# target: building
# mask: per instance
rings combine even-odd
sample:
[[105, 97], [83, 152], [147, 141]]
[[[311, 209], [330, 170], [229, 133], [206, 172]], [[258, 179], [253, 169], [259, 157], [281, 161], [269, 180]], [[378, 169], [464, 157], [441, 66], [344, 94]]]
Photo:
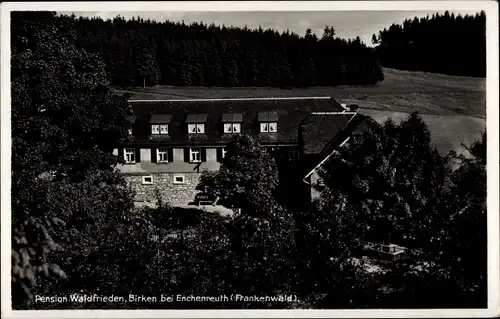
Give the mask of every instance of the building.
[[129, 132], [131, 137], [128, 143], [119, 146], [113, 153], [125, 159], [125, 164], [119, 166], [120, 171], [135, 191], [137, 202], [155, 202], [157, 191], [173, 205], [183, 205], [193, 201], [197, 193], [196, 187], [202, 170], [217, 170], [226, 152], [226, 145], [235, 134], [250, 134], [277, 157], [278, 167], [283, 167], [290, 181], [286, 183], [290, 186], [290, 191], [298, 192], [300, 201], [309, 201], [317, 195], [316, 186], [321, 184], [317, 172], [318, 167], [332, 155], [337, 147], [345, 143], [351, 134], [357, 132], [366, 117], [358, 114], [355, 106], [348, 107], [340, 104], [331, 97], [299, 97], [295, 98], [248, 98], [224, 99], [145, 100], [129, 100], [134, 115], [129, 118], [131, 124]]

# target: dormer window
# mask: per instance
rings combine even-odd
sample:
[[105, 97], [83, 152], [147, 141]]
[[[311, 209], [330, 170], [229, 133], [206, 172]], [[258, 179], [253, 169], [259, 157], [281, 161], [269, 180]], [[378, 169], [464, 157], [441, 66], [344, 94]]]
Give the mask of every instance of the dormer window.
[[128, 134], [131, 135], [132, 135], [132, 128], [135, 122], [136, 118], [135, 114], [127, 117], [127, 121], [129, 122]]
[[241, 133], [241, 123], [224, 123], [224, 133], [230, 134], [233, 133]]
[[222, 120], [224, 127], [224, 133], [227, 134], [236, 134], [241, 133], [241, 129], [242, 115], [241, 113], [226, 113], [228, 114], [223, 114], [222, 119]]
[[207, 118], [207, 114], [191, 114], [186, 117], [186, 122], [188, 125], [188, 133], [191, 134], [204, 134], [205, 132], [205, 125]]
[[277, 133], [278, 121], [278, 116], [277, 112], [259, 112], [258, 116], [258, 120], [260, 124], [260, 132], [263, 133]]
[[171, 115], [161, 114], [153, 114], [149, 122], [151, 126], [151, 134], [154, 135], [168, 135], [169, 131], [168, 127], [171, 119]]
[[205, 124], [188, 124], [188, 132], [192, 134], [203, 134], [205, 131]]

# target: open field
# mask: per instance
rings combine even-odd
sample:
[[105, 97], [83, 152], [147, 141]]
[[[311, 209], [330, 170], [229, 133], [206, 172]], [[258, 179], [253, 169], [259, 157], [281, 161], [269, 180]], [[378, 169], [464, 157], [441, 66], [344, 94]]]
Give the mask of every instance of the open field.
[[128, 92], [134, 94], [134, 99], [171, 99], [204, 98], [261, 97], [312, 96], [330, 96], [348, 103], [357, 103], [363, 108], [369, 108], [403, 112], [410, 112], [416, 110], [428, 114], [464, 115], [485, 118], [486, 114], [485, 97], [486, 79], [452, 76], [436, 74], [385, 69], [385, 80], [380, 84], [373, 86], [351, 86], [296, 88], [292, 89], [251, 87], [239, 88], [176, 87], [164, 86], [145, 88], [127, 88], [117, 90], [124, 93]]
[[[421, 114], [422, 118], [427, 125], [431, 134], [431, 140], [441, 154], [446, 155], [451, 149], [459, 153], [465, 151], [461, 144], [469, 145], [480, 138], [482, 133], [486, 128], [486, 121], [483, 119], [469, 116]], [[402, 112], [396, 112], [376, 110], [368, 109], [370, 110], [361, 110], [360, 113], [368, 115], [381, 124], [390, 117], [397, 123], [407, 118], [409, 114]]]
[[433, 141], [442, 153], [446, 153], [451, 149], [459, 151], [462, 143], [469, 144], [478, 137], [485, 128], [486, 108], [486, 79], [467, 77], [451, 76], [420, 72], [414, 72], [389, 69], [384, 69], [385, 79], [382, 83], [372, 86], [353, 86], [297, 88], [292, 89], [251, 87], [241, 88], [173, 87], [165, 86], [146, 88], [125, 88], [116, 90], [120, 93], [132, 93], [134, 99], [174, 99], [207, 98], [262, 97], [313, 96], [330, 96], [343, 103], [354, 103], [359, 105], [360, 112], [371, 116], [380, 123], [390, 116], [396, 121], [403, 119], [412, 111], [419, 111], [430, 129]]

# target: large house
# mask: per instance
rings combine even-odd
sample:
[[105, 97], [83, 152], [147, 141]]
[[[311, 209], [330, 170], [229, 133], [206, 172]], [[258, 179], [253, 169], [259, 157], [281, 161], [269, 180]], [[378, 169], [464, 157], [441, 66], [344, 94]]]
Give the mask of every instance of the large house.
[[290, 183], [290, 187], [304, 196], [300, 200], [309, 201], [318, 195], [315, 187], [322, 184], [317, 172], [320, 165], [354, 134], [359, 131], [366, 117], [357, 113], [357, 107], [341, 105], [331, 97], [289, 97], [285, 98], [190, 99], [174, 100], [128, 100], [134, 114], [130, 119], [130, 141], [113, 151], [125, 160], [125, 164], [119, 166], [120, 171], [135, 191], [137, 202], [154, 202], [156, 198], [156, 190], [173, 205], [187, 204], [193, 201], [197, 193], [196, 189], [202, 170], [217, 170], [220, 166], [221, 159], [225, 156], [227, 144], [235, 134], [249, 134], [258, 140], [260, 144], [276, 156], [278, 165], [289, 170], [285, 175], [301, 185]]

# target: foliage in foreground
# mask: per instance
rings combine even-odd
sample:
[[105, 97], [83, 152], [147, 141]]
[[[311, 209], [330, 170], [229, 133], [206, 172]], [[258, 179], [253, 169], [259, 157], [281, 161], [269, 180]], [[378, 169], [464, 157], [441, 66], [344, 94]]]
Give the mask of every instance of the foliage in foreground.
[[398, 125], [390, 120], [381, 126], [371, 126], [360, 136], [352, 137], [349, 144], [339, 151], [339, 155], [328, 162], [322, 174], [327, 186], [319, 203], [322, 208], [335, 213], [341, 213], [346, 221], [343, 226], [356, 225], [350, 234], [354, 243], [392, 243], [408, 247], [410, 252], [385, 278], [382, 284], [391, 288], [393, 293], [380, 295], [376, 303], [382, 307], [484, 307], [486, 300], [486, 168], [485, 135], [469, 149], [470, 157], [453, 153], [445, 158], [441, 157], [431, 144], [429, 131], [420, 117], [415, 113]]
[[106, 86], [107, 82], [102, 61], [96, 56], [75, 47], [69, 38], [57, 31], [62, 27], [52, 14], [36, 13], [12, 13], [12, 20], [12, 206], [12, 293], [15, 307], [32, 300], [32, 290], [42, 277], [65, 277], [99, 243], [106, 239], [109, 226], [114, 224], [112, 211], [119, 215], [130, 210], [130, 195], [113, 167], [118, 159], [112, 155], [112, 149], [126, 137], [126, 101], [113, 97]]

